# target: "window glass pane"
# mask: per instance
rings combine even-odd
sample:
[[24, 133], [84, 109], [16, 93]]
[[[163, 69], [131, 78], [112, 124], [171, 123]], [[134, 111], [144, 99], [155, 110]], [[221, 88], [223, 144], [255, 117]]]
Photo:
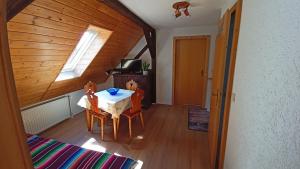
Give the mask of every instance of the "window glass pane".
[[78, 43], [72, 52], [63, 68], [58, 76], [55, 81], [58, 81], [70, 79], [78, 77], [82, 75], [89, 65], [99, 52], [104, 44], [107, 40], [111, 34], [112, 32], [108, 30], [100, 28], [90, 25], [88, 29], [84, 32]]
[[96, 38], [98, 33], [94, 31], [90, 30], [89, 30], [85, 32], [74, 50], [69, 58], [62, 71], [62, 72], [69, 71], [74, 71], [75, 68], [81, 58], [85, 53], [91, 44], [95, 39]]

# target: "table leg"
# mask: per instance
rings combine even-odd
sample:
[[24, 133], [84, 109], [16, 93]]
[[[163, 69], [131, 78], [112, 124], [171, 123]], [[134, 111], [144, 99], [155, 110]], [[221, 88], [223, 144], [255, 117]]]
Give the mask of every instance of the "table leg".
[[120, 118], [117, 118], [117, 131], [118, 133], [119, 129]]
[[114, 116], [113, 120], [113, 124], [114, 136], [114, 140], [117, 140], [117, 124], [118, 118], [115, 118]]
[[88, 131], [91, 131], [91, 122], [90, 119], [91, 121], [91, 116], [89, 111], [90, 110], [86, 109], [86, 120]]

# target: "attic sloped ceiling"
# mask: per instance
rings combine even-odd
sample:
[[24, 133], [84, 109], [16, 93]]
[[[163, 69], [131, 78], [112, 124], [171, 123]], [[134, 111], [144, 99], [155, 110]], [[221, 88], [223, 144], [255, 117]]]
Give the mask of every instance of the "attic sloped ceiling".
[[[143, 35], [143, 30], [132, 21], [97, 0], [35, 0], [28, 6], [8, 22], [8, 33], [11, 56], [19, 101], [22, 107], [55, 97], [77, 90], [82, 89], [84, 84], [90, 80], [94, 81], [98, 83], [104, 82], [107, 78], [105, 71], [113, 68], [119, 63], [121, 58], [125, 57]], [[54, 82], [57, 76], [78, 42], [81, 36], [90, 24], [113, 31], [110, 37], [92, 62], [81, 77], [69, 80]]]

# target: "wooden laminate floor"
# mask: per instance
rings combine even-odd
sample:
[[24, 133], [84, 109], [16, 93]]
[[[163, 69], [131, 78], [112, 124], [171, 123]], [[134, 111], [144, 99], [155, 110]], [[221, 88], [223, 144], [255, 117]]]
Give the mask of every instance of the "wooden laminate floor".
[[87, 132], [84, 115], [82, 112], [73, 118], [65, 121], [42, 133], [41, 136], [49, 138], [53, 138], [63, 142], [74, 144], [80, 146], [85, 145], [98, 150], [128, 156], [132, 158], [143, 162], [142, 169], [209, 169], [209, 157], [207, 133], [189, 130], [187, 128], [187, 112], [185, 108], [181, 106], [154, 105], [144, 112], [145, 130], [141, 129], [140, 121], [138, 119], [133, 121], [133, 138], [129, 140], [128, 133], [128, 122], [126, 118], [121, 118], [120, 123], [120, 128], [117, 141], [113, 141], [113, 132], [111, 119], [107, 122], [104, 131], [104, 142], [100, 138], [99, 129], [95, 122], [94, 133]]

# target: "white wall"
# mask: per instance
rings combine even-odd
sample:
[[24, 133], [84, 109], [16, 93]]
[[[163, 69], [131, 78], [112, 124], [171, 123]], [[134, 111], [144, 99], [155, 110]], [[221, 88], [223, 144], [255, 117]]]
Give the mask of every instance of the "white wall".
[[[212, 75], [212, 67], [214, 55], [215, 46], [215, 42], [217, 31], [217, 25], [212, 26], [207, 26], [195, 27], [183, 28], [165, 29], [161, 29], [157, 31], [157, 102], [163, 104], [172, 104], [172, 86], [173, 50], [173, 38], [177, 36], [182, 36], [205, 35], [211, 35], [211, 42], [209, 60], [209, 77], [213, 76]], [[209, 80], [207, 87], [206, 107], [209, 109], [210, 102], [211, 86], [211, 80]]]
[[[128, 54], [125, 58], [132, 59], [144, 48], [147, 43], [145, 37], [146, 36], [143, 36], [136, 45]], [[151, 55], [149, 49], [147, 49], [142, 55], [140, 58], [143, 62], [146, 62], [150, 64], [150, 70], [152, 66], [151, 63]]]
[[234, 81], [233, 91], [236, 95], [236, 101], [231, 104], [227, 145], [225, 160], [225, 169], [296, 169], [300, 168], [300, 40], [300, 0], [244, 0], [241, 26]]
[[237, 1], [238, 0], [223, 0], [224, 3], [221, 10], [221, 16], [223, 16], [226, 11], [227, 10], [233, 6]]

